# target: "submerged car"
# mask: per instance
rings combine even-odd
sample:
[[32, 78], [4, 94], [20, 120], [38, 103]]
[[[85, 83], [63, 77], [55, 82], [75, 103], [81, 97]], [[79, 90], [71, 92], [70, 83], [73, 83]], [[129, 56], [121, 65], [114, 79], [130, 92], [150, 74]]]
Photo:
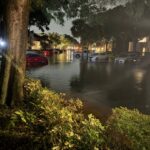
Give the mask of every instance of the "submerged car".
[[117, 57], [116, 57], [114, 61], [115, 63], [124, 64], [127, 60], [127, 56], [125, 55], [121, 55]]
[[128, 54], [121, 55], [115, 58], [114, 62], [117, 63], [121, 64], [128, 63], [136, 63], [141, 61], [141, 58], [139, 54], [137, 53], [133, 54], [135, 53], [126, 53]]
[[94, 53], [94, 54], [90, 56], [90, 61], [93, 62], [108, 62], [109, 58], [108, 54], [104, 53]]
[[73, 52], [73, 56], [76, 58], [81, 58], [82, 54], [81, 52]]
[[48, 62], [47, 58], [40, 54], [36, 52], [28, 51], [26, 53], [26, 62], [27, 66], [34, 65], [47, 65], [48, 63]]

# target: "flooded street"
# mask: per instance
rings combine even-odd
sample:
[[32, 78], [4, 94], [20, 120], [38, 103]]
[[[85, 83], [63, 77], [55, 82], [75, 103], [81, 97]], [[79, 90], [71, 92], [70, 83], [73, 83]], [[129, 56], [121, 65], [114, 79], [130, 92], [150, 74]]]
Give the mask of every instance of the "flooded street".
[[82, 99], [85, 105], [85, 112], [92, 113], [99, 117], [99, 116], [108, 114], [112, 108], [121, 106], [133, 109], [135, 108], [146, 114], [150, 114], [150, 66], [146, 65], [142, 67], [138, 65], [134, 64], [125, 64], [103, 63], [96, 63], [88, 62], [84, 60], [69, 58], [64, 54], [60, 54], [60, 55], [53, 57], [49, 60], [49, 65], [37, 68], [31, 68], [27, 71], [27, 75], [31, 77], [40, 79], [42, 81], [43, 85], [57, 92], [63, 92], [72, 97], [78, 98]]

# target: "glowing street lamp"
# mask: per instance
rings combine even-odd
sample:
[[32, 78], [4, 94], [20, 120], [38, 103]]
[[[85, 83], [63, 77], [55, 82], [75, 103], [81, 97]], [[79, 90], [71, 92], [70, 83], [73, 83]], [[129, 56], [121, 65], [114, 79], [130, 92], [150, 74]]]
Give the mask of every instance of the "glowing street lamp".
[[4, 48], [6, 46], [6, 42], [2, 39], [0, 39], [0, 48]]

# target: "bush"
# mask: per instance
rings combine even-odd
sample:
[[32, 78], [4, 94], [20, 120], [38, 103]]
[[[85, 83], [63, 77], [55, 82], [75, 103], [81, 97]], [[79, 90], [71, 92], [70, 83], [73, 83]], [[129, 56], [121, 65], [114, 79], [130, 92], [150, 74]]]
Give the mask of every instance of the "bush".
[[[23, 112], [21, 111], [15, 112], [15, 116], [13, 116], [14, 120], [17, 118], [29, 127], [30, 126], [34, 132], [38, 134], [39, 140], [44, 142], [45, 148], [50, 147], [53, 149], [85, 149], [89, 150], [98, 148], [101, 149], [105, 143], [103, 133], [106, 129], [102, 126], [101, 122], [92, 115], [88, 115], [86, 119], [82, 113], [82, 102], [79, 100], [68, 99], [68, 100], [64, 99], [65, 95], [62, 93], [58, 94], [45, 88], [42, 88], [40, 82], [35, 80], [27, 79], [25, 83], [25, 87], [26, 101], [26, 108]], [[17, 122], [18, 121], [12, 121]]]
[[117, 108], [113, 110], [113, 113], [109, 119], [107, 123], [108, 124], [107, 129], [108, 142], [109, 144], [110, 145], [116, 149], [121, 149], [142, 150], [149, 150], [150, 148], [150, 116], [139, 113], [139, 111], [137, 110], [130, 110], [126, 108], [124, 108], [120, 107], [122, 108]]
[[25, 104], [21, 108], [9, 109], [5, 108], [0, 110], [0, 118], [1, 122], [0, 127], [0, 149], [4, 150], [12, 148], [18, 150], [22, 149], [37, 150], [46, 150], [50, 149], [55, 150], [107, 150], [150, 150], [149, 140], [150, 142], [150, 116], [141, 114], [136, 110], [129, 110], [126, 108], [119, 108], [113, 109], [113, 113], [107, 121], [105, 126], [101, 124], [100, 120], [97, 119], [91, 114], [85, 117], [82, 112], [82, 103], [78, 98], [77, 100], [71, 99], [67, 99], [64, 93], [58, 94], [45, 88], [42, 88], [40, 81], [30, 79], [26, 79], [24, 87], [25, 97]]

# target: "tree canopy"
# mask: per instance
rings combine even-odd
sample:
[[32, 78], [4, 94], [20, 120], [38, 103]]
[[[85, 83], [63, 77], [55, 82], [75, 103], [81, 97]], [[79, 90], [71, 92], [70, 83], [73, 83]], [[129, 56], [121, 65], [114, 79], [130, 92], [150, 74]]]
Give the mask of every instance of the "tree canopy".
[[[89, 42], [93, 41], [91, 40], [92, 38], [95, 42], [104, 38], [108, 40], [112, 38], [117, 39], [121, 39], [125, 41], [131, 41], [135, 39], [140, 38], [144, 36], [148, 36], [150, 33], [150, 19], [149, 15], [150, 11], [150, 2], [149, 0], [143, 1], [139, 0], [121, 1], [113, 0], [115, 1], [108, 2], [110, 1], [105, 1], [105, 5], [101, 5], [104, 7], [102, 11], [91, 13], [85, 17], [77, 20], [73, 22], [72, 32], [75, 37], [81, 37], [81, 39], [85, 42]], [[94, 37], [92, 36], [90, 35], [94, 35]], [[97, 39], [93, 38], [96, 37]]]

